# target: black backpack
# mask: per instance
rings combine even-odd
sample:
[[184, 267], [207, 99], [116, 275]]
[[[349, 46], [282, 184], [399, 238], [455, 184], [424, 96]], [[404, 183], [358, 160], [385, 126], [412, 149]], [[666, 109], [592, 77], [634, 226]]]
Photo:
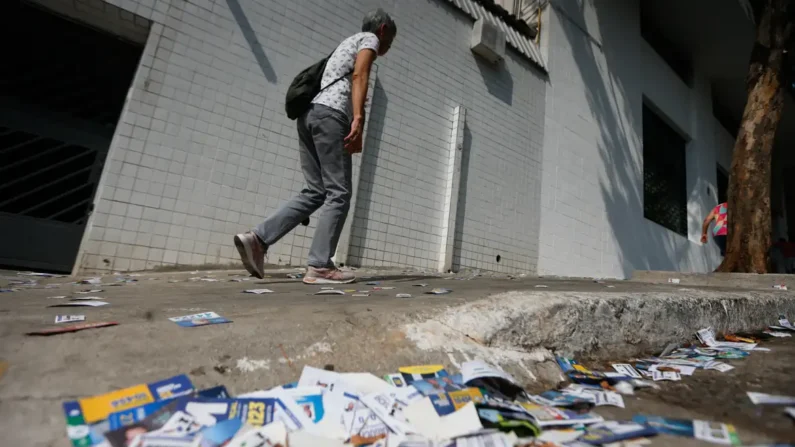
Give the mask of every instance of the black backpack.
[[287, 90], [285, 102], [285, 108], [288, 118], [294, 120], [301, 116], [309, 107], [315, 96], [324, 90], [350, 74], [350, 72], [336, 79], [328, 85], [321, 89], [321, 83], [327, 62], [331, 55], [330, 55], [300, 72], [294, 79]]

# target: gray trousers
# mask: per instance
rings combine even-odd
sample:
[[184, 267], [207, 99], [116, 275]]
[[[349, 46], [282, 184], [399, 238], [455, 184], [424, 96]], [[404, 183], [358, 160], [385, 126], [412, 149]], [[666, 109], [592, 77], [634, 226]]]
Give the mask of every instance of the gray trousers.
[[350, 125], [348, 118], [344, 113], [323, 105], [312, 104], [307, 112], [297, 120], [301, 165], [307, 185], [299, 194], [284, 204], [272, 215], [254, 229], [255, 234], [269, 246], [275, 243], [323, 205], [326, 205], [319, 217], [309, 255], [308, 266], [322, 268], [334, 266], [331, 259], [334, 255], [339, 238], [350, 207], [352, 176], [352, 157], [344, 149], [344, 137], [349, 133]]

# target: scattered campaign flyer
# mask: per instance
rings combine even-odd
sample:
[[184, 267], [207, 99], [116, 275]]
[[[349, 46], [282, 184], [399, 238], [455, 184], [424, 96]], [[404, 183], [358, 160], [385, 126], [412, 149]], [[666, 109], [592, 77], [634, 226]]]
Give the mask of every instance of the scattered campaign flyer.
[[655, 429], [646, 424], [628, 421], [607, 421], [589, 426], [584, 433], [578, 439], [578, 441], [596, 445], [602, 445], [621, 441], [629, 439], [642, 438], [656, 436], [657, 432]]
[[721, 362], [715, 361], [709, 361], [704, 364], [704, 370], [711, 370], [709, 369], [716, 370], [722, 372], [726, 372], [730, 370], [734, 369], [734, 366]]
[[56, 315], [54, 321], [56, 324], [80, 321], [85, 321], [86, 317], [85, 315]]
[[252, 289], [248, 290], [245, 290], [244, 293], [257, 294], [262, 294], [273, 293], [273, 291], [269, 289]]
[[678, 372], [664, 371], [652, 371], [652, 379], [655, 381], [677, 381], [681, 380], [681, 376]]
[[787, 329], [795, 331], [795, 327], [788, 319], [785, 314], [780, 314], [779, 317], [779, 325]]
[[[239, 431], [235, 434], [233, 439], [225, 447], [271, 447], [287, 445], [287, 430], [285, 425], [279, 421], [273, 423], [262, 427], [254, 427], [243, 425]], [[206, 445], [203, 443], [205, 434], [202, 432], [202, 440], [199, 445], [203, 447]], [[216, 444], [220, 446], [225, 444]]]
[[596, 406], [602, 406], [606, 405], [615, 406], [622, 408], [625, 408], [623, 397], [621, 394], [611, 391], [600, 391], [602, 392], [594, 393]]
[[104, 439], [103, 433], [108, 430], [107, 417], [113, 412], [129, 409], [150, 403], [192, 393], [195, 389], [189, 378], [185, 375], [179, 375], [168, 379], [148, 384], [142, 384], [100, 395], [77, 400], [64, 402], [63, 407], [67, 423], [67, 432], [73, 446], [78, 447], [92, 446], [101, 443]]
[[642, 378], [641, 374], [630, 364], [613, 364], [612, 366], [615, 371], [625, 376], [640, 379]]
[[442, 365], [418, 365], [414, 366], [399, 367], [399, 372], [403, 377], [407, 385], [411, 385], [416, 380], [420, 380], [444, 377], [448, 377], [449, 375]]
[[479, 388], [466, 388], [461, 390], [429, 395], [432, 403], [438, 414], [442, 416], [455, 412], [470, 402], [481, 403], [484, 401], [484, 397]]
[[647, 370], [653, 373], [658, 371], [662, 367], [664, 372], [667, 367], [667, 369], [675, 370], [672, 372], [677, 372], [681, 375], [688, 376], [692, 375], [695, 371], [697, 367], [665, 362], [667, 363], [659, 363], [651, 366]]
[[226, 323], [231, 323], [231, 321], [221, 316], [214, 312], [205, 312], [203, 313], [169, 318], [170, 321], [174, 322], [183, 327], [193, 327]]
[[384, 376], [384, 380], [391, 385], [399, 388], [407, 386], [401, 374], [397, 373], [387, 374]]
[[714, 331], [712, 327], [701, 329], [696, 333], [697, 337], [702, 344], [711, 348], [731, 348], [743, 350], [752, 350], [756, 347], [756, 343], [728, 342], [720, 342], [716, 341]]
[[542, 428], [553, 426], [570, 426], [580, 424], [589, 424], [603, 421], [603, 418], [593, 413], [578, 413], [573, 411], [534, 404], [528, 403], [521, 403], [520, 405], [526, 413], [530, 415], [537, 426]]
[[533, 395], [529, 396], [530, 400], [539, 405], [578, 409], [579, 408], [585, 409], [592, 408], [594, 405], [595, 398], [591, 395], [583, 396], [577, 394], [565, 393], [559, 391], [552, 390], [546, 391], [536, 396]]
[[505, 380], [514, 385], [518, 385], [516, 381], [510, 374], [484, 362], [479, 360], [475, 360], [464, 362], [461, 366], [462, 383], [468, 383], [473, 380], [484, 378], [497, 378]]
[[728, 424], [697, 420], [689, 420], [667, 418], [656, 416], [637, 415], [633, 417], [633, 421], [640, 424], [645, 424], [653, 428], [659, 433], [693, 438], [713, 443], [728, 445], [740, 445], [739, 437], [734, 427]]
[[[172, 402], [173, 398], [170, 398], [146, 404], [129, 409], [111, 413], [107, 419], [111, 431], [126, 426], [131, 425], [144, 419]], [[197, 391], [195, 396], [210, 399], [226, 399], [230, 397], [225, 386], [221, 385], [207, 389]]]
[[430, 396], [436, 394], [443, 394], [447, 392], [452, 392], [468, 388], [466, 385], [455, 383], [452, 377], [441, 377], [439, 378], [431, 378], [423, 380], [417, 380], [412, 382], [412, 386], [418, 390], [423, 396]]
[[567, 374], [571, 372], [578, 372], [584, 374], [593, 374], [592, 371], [576, 362], [575, 360], [563, 357], [556, 357], [556, 361], [563, 372]]

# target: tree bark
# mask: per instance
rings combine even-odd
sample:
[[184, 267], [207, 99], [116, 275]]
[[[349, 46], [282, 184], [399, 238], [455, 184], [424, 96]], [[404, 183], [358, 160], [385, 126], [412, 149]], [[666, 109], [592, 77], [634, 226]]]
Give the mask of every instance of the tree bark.
[[747, 80], [748, 97], [734, 149], [728, 191], [728, 234], [726, 256], [717, 271], [726, 272], [768, 273], [770, 265], [769, 251], [771, 246], [771, 205], [770, 201], [772, 153], [775, 136], [782, 113], [787, 75], [783, 72], [786, 50], [789, 46], [793, 25], [789, 12], [791, 0], [760, 0], [757, 17], [757, 31], [755, 44], [752, 52]]

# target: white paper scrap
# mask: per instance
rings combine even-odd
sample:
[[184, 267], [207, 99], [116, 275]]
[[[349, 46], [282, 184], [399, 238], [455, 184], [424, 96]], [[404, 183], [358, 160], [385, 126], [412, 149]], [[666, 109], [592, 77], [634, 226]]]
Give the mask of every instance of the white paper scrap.
[[239, 432], [225, 447], [269, 446], [270, 445], [286, 445], [287, 441], [287, 430], [285, 424], [281, 421], [275, 421], [267, 425], [260, 427], [252, 427], [248, 426], [249, 430], [242, 434]]
[[464, 362], [460, 368], [463, 383], [467, 383], [473, 380], [486, 377], [497, 377], [508, 381], [513, 384], [518, 386], [516, 380], [508, 373], [486, 363], [480, 360], [474, 360], [472, 361]]
[[345, 441], [343, 440], [328, 438], [315, 435], [307, 431], [298, 431], [287, 434], [288, 441], [287, 445], [291, 447], [345, 447], [346, 445]]
[[795, 419], [795, 407], [788, 407], [786, 408], [785, 409], [785, 413], [789, 415], [791, 418]]
[[541, 435], [536, 438], [539, 441], [548, 442], [562, 445], [562, 444], [574, 441], [580, 437], [584, 433], [582, 430], [566, 429], [561, 429], [559, 430], [544, 430]]
[[661, 363], [650, 366], [648, 370], [653, 373], [657, 371], [661, 367], [670, 368], [674, 368], [678, 370], [680, 375], [688, 376], [692, 375], [696, 369], [694, 366], [689, 366], [677, 364], [667, 363]]
[[[470, 436], [457, 438], [454, 444], [449, 444], [445, 443], [440, 445], [453, 445], [456, 447], [511, 447], [515, 445], [520, 445], [515, 442], [516, 438], [504, 433], [498, 432], [494, 433], [477, 434]], [[400, 444], [405, 447], [415, 447], [415, 443], [409, 444]], [[439, 444], [434, 443], [432, 444], [428, 444], [428, 446], [438, 446]], [[425, 447], [425, 444], [417, 444], [417, 446]], [[543, 440], [540, 436], [537, 440]], [[543, 433], [546, 434], [547, 430]]]
[[49, 296], [51, 297], [47, 297], [47, 299], [64, 299], [68, 297], [69, 296]]
[[639, 379], [643, 377], [641, 375], [631, 364], [613, 364], [612, 366], [615, 371], [625, 376]]
[[57, 325], [57, 323], [63, 323], [79, 321], [85, 321], [86, 318], [85, 315], [56, 315], [54, 321]]
[[49, 307], [96, 307], [103, 306], [109, 304], [108, 302], [100, 301], [72, 301], [64, 303], [48, 306]]
[[733, 426], [716, 422], [711, 422], [700, 420], [693, 420], [693, 425], [694, 437], [697, 439], [706, 441], [712, 443], [727, 445], [733, 445], [733, 441], [736, 434]]
[[269, 289], [251, 289], [249, 290], [245, 290], [244, 293], [259, 294], [273, 293], [273, 291]]
[[594, 394], [596, 398], [595, 403], [596, 406], [602, 406], [607, 405], [616, 406], [621, 408], [625, 408], [623, 397], [619, 394], [615, 392], [609, 391], [602, 391]]
[[679, 373], [666, 371], [665, 372], [657, 371], [652, 372], [652, 377], [654, 381], [660, 381], [664, 380], [673, 381], [678, 381], [682, 379]]
[[483, 428], [473, 402], [469, 402], [464, 406], [451, 414], [440, 417], [436, 411], [429, 397], [425, 397], [408, 406], [404, 411], [405, 417], [418, 433], [433, 440], [440, 441], [446, 439], [451, 439], [469, 434], [483, 429]]
[[747, 392], [750, 399], [755, 405], [764, 404], [789, 405], [795, 405], [795, 397], [790, 396], [774, 395], [764, 393], [754, 392]]
[[773, 337], [779, 338], [792, 337], [791, 333], [776, 331], [765, 331], [765, 335], [766, 334]]
[[341, 290], [327, 289], [325, 290], [321, 290], [315, 293], [314, 295], [345, 295], [345, 292]]
[[721, 362], [715, 361], [709, 361], [704, 365], [704, 369], [707, 370], [711, 369], [716, 370], [722, 372], [726, 372], [730, 370], [734, 369], [734, 366]]

